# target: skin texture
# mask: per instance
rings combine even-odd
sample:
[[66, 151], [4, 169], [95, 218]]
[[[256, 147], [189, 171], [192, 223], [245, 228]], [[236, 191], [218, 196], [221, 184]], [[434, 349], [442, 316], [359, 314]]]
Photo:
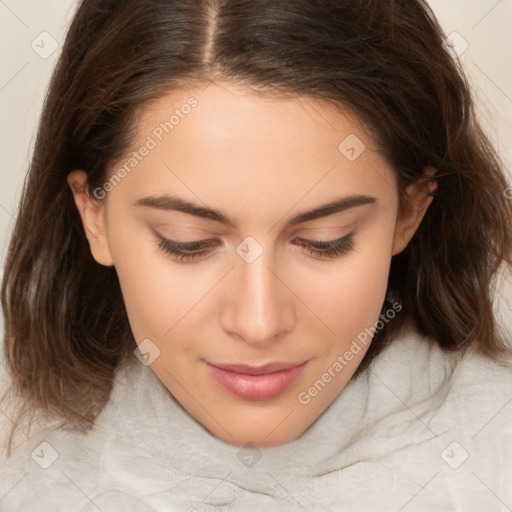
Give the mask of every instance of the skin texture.
[[[400, 215], [395, 171], [373, 148], [373, 142], [355, 117], [338, 113], [311, 98], [278, 99], [257, 96], [248, 89], [230, 83], [214, 82], [206, 87], [174, 91], [145, 107], [137, 121], [137, 142], [130, 152], [137, 151], [151, 136], [158, 144], [100, 201], [87, 194], [85, 172], [75, 169], [68, 178], [93, 256], [99, 264], [116, 267], [134, 337], [139, 345], [148, 338], [160, 352], [150, 366], [179, 402], [212, 433], [230, 444], [265, 446], [283, 444], [300, 436], [327, 408], [349, 382], [369, 345], [360, 350], [331, 381], [306, 404], [298, 400], [299, 393], [309, 389], [349, 348], [359, 334], [377, 323], [385, 295], [391, 257], [406, 248], [431, 201], [431, 189], [407, 188], [410, 202]], [[265, 400], [249, 400], [232, 396], [212, 378], [204, 361], [260, 365], [270, 362], [296, 362], [309, 360], [299, 378], [279, 396]], [[220, 210], [235, 223], [234, 227], [181, 212], [133, 205], [141, 197], [172, 194], [201, 206]], [[288, 225], [289, 218], [351, 194], [375, 196], [375, 202], [295, 225]], [[209, 254], [187, 264], [161, 250], [153, 229], [165, 238], [181, 242], [210, 239], [217, 242]], [[353, 232], [354, 249], [333, 258], [311, 255], [297, 240], [331, 241]], [[193, 96], [198, 104], [160, 142], [153, 131]], [[367, 147], [353, 162], [337, 147], [350, 135], [354, 135]], [[264, 250], [249, 264], [236, 250], [248, 235], [255, 240], [249, 251]], [[130, 155], [111, 169], [119, 169]]]

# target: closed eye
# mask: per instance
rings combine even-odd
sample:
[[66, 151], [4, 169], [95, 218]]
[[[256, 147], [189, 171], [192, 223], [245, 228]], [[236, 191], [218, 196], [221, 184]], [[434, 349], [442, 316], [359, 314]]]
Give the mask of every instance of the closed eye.
[[[157, 237], [155, 241], [158, 247], [163, 251], [179, 261], [183, 263], [190, 263], [201, 259], [205, 259], [213, 253], [213, 249], [218, 245], [218, 241], [209, 239], [186, 242], [178, 242], [163, 237], [156, 232]], [[330, 241], [321, 241], [298, 238], [294, 240], [294, 244], [303, 247], [306, 253], [318, 259], [331, 259], [342, 256], [355, 248], [353, 240], [355, 233], [352, 232], [347, 235], [338, 239]]]
[[334, 258], [347, 253], [355, 248], [353, 238], [355, 233], [351, 232], [350, 234], [332, 241], [318, 241], [298, 239], [299, 243], [295, 245], [303, 246], [307, 253], [319, 258]]

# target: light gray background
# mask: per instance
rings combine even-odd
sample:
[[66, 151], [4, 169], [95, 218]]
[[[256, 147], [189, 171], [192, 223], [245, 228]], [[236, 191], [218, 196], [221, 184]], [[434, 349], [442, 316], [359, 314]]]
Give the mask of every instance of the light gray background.
[[[2, 268], [24, 179], [34, 142], [37, 124], [46, 88], [61, 46], [49, 58], [42, 58], [32, 47], [33, 43], [39, 45], [41, 53], [50, 48], [51, 40], [42, 32], [48, 32], [60, 45], [64, 39], [66, 28], [71, 18], [77, 2], [66, 0], [0, 0], [0, 151], [2, 164], [0, 170], [0, 280], [3, 274]], [[430, 0], [431, 4], [447, 35], [456, 32], [459, 41], [467, 41], [468, 47], [460, 58], [473, 85], [483, 124], [506, 164], [509, 178], [512, 161], [512, 70], [510, 52], [512, 45], [512, 32], [510, 28], [512, 17], [512, 0]], [[512, 307], [510, 278], [501, 279], [496, 308], [505, 324], [512, 324], [509, 303]], [[0, 314], [0, 333], [3, 328]]]

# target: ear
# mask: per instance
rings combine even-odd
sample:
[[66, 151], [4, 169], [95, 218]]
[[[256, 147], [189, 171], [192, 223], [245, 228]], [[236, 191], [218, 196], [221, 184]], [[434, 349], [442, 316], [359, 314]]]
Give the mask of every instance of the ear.
[[110, 250], [106, 233], [105, 204], [89, 195], [87, 184], [87, 174], [83, 171], [79, 170], [75, 170], [68, 174], [67, 181], [72, 191], [75, 203], [81, 216], [83, 227], [90, 246], [91, 252], [95, 260], [100, 264], [106, 266], [113, 266], [114, 262]]
[[431, 166], [424, 169], [423, 177], [416, 182], [410, 185], [406, 188], [403, 208], [398, 214], [395, 230], [392, 256], [398, 254], [404, 250], [417, 230], [425, 214], [433, 199], [433, 193], [438, 187], [437, 181], [431, 181], [436, 171]]

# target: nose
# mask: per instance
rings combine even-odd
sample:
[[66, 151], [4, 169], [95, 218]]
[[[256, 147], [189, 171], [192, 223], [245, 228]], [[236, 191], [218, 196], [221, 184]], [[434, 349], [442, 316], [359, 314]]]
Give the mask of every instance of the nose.
[[223, 310], [221, 312], [221, 323], [223, 328], [229, 335], [250, 345], [263, 347], [276, 342], [293, 329], [296, 319], [293, 293], [287, 286], [285, 273], [281, 272], [275, 267], [269, 251], [265, 251], [254, 261], [250, 263], [236, 256], [235, 269], [230, 273]]

